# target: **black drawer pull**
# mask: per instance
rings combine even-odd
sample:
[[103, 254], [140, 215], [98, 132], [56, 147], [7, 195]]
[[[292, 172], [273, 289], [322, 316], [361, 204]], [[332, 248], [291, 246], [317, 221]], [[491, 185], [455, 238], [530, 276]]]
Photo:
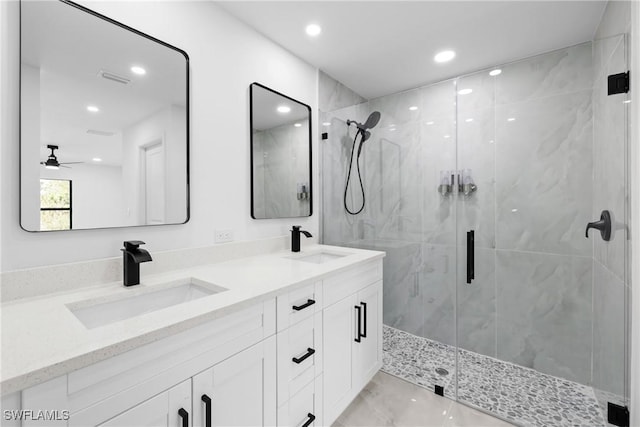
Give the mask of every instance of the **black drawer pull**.
[[178, 412], [179, 415], [182, 419], [182, 427], [189, 427], [189, 415], [187, 411], [185, 409], [181, 408], [180, 408]]
[[362, 309], [361, 306], [357, 305], [358, 306], [354, 306], [354, 307], [357, 312], [357, 328], [356, 337], [354, 341], [360, 343], [361, 341], [361, 313]]
[[364, 331], [361, 335], [361, 337], [366, 338], [367, 336], [367, 303], [363, 302], [361, 302], [361, 304], [363, 307], [363, 322], [364, 326], [363, 327]]
[[292, 360], [294, 363], [299, 364], [301, 363], [309, 357], [313, 355], [315, 352], [316, 351], [312, 348], [307, 348], [307, 352], [304, 355], [299, 358], [293, 357]]
[[205, 403], [205, 427], [211, 427], [212, 423], [211, 421], [212, 415], [211, 403], [211, 399], [208, 395], [204, 394], [201, 396], [201, 400]]
[[302, 305], [298, 306], [292, 306], [293, 310], [298, 311], [302, 310], [314, 304], [315, 304], [316, 301], [312, 299], [308, 299], [306, 303]]
[[312, 413], [308, 413], [307, 418], [308, 416], [308, 420], [300, 427], [308, 427], [313, 423], [316, 418]]

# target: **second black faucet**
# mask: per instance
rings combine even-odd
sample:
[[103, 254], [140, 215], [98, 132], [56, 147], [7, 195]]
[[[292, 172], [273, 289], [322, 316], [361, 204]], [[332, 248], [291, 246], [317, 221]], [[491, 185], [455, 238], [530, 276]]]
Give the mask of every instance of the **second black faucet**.
[[302, 230], [301, 231], [301, 226], [292, 226], [291, 234], [292, 232], [291, 241], [291, 251], [294, 252], [299, 252], [300, 250], [300, 233], [304, 234], [307, 238], [311, 238], [313, 236], [308, 231]]

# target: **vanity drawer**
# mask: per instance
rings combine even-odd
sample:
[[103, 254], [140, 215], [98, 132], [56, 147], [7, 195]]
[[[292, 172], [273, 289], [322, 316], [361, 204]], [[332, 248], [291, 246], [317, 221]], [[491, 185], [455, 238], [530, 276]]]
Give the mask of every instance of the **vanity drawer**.
[[323, 361], [322, 356], [323, 352], [322, 345], [322, 313], [318, 312], [313, 316], [302, 321], [277, 335], [278, 355], [278, 404], [281, 405], [322, 372]]
[[287, 426], [294, 427], [308, 427], [323, 426], [322, 383], [322, 376], [320, 376], [314, 381], [312, 381], [306, 385], [287, 402], [278, 408], [278, 426], [283, 427]]
[[286, 294], [277, 297], [277, 330], [282, 331], [300, 321], [308, 318], [318, 311], [322, 310], [322, 282], [318, 281], [293, 290]]
[[323, 280], [323, 288], [324, 306], [327, 307], [382, 279], [382, 260], [379, 259], [328, 277]]

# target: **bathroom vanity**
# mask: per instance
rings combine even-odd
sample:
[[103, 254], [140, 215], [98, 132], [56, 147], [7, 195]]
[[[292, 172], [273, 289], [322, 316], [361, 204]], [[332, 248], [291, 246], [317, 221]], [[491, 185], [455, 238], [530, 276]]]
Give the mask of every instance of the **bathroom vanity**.
[[47, 410], [57, 418], [58, 422], [24, 419], [20, 425], [117, 426], [149, 425], [176, 426], [253, 425], [306, 426], [330, 425], [377, 372], [382, 363], [382, 252], [314, 245], [297, 254], [282, 252], [221, 263], [144, 278], [140, 286], [126, 289], [117, 283], [9, 303], [3, 306], [3, 409]]

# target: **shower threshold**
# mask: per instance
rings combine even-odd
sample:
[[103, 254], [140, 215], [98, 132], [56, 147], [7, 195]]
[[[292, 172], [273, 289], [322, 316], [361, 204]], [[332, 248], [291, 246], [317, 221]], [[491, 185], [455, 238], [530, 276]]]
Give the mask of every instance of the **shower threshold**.
[[[455, 372], [456, 347], [413, 335], [385, 325], [383, 339], [383, 371], [433, 391], [439, 386], [444, 388], [444, 396], [455, 400], [456, 376], [458, 383], [458, 401], [493, 414], [508, 421], [525, 426], [606, 426], [606, 405], [608, 401], [619, 404], [623, 402], [621, 397], [597, 390], [591, 387], [542, 373], [531, 369], [462, 349], [458, 353], [459, 372]], [[442, 375], [442, 369], [448, 371], [448, 375]]]

